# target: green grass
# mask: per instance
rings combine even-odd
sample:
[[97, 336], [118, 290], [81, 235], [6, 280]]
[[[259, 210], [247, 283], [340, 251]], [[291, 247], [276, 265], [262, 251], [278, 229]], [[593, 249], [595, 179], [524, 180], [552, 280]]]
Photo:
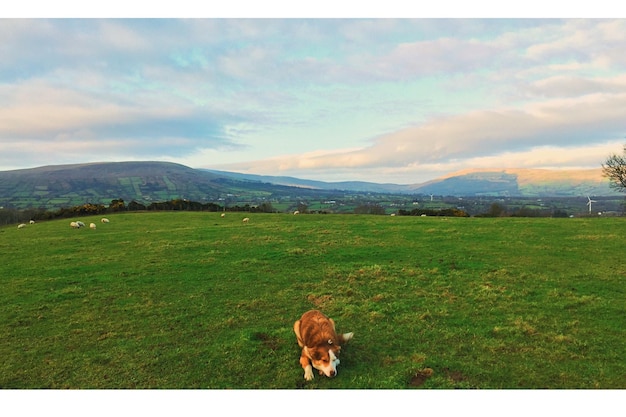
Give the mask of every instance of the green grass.
[[[70, 230], [69, 220], [42, 222], [18, 230], [16, 226], [0, 228], [0, 279], [3, 285], [0, 297], [0, 388], [289, 388], [364, 388], [391, 389], [432, 388], [626, 388], [625, 242], [626, 224], [623, 218], [601, 219], [441, 218], [341, 215], [252, 214], [250, 224], [242, 224], [243, 213], [228, 213], [222, 220], [217, 213], [175, 212], [110, 215], [111, 224], [101, 224], [96, 217], [80, 219], [86, 223], [97, 222], [97, 230]], [[305, 310], [317, 307], [335, 319], [339, 332], [354, 331], [355, 337], [342, 352], [338, 376], [333, 379], [318, 376], [311, 382], [304, 381], [292, 324]]]

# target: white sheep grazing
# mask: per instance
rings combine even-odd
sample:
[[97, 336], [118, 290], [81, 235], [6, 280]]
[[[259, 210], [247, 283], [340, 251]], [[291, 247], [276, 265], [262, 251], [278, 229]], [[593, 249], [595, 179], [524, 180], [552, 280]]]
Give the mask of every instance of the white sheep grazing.
[[292, 213], [295, 215], [297, 215], [301, 213], [297, 210]]
[[89, 227], [93, 230], [96, 230], [96, 224], [94, 223], [90, 223]]
[[24, 223], [20, 224], [16, 227], [19, 229], [26, 227], [26, 224], [22, 224]]
[[109, 219], [107, 218], [102, 218], [101, 221], [103, 223], [109, 223]]
[[250, 219], [247, 217], [243, 219], [243, 223], [247, 224], [248, 223]]
[[221, 213], [221, 217], [224, 218], [225, 217], [225, 213]]
[[29, 224], [30, 223], [31, 224], [35, 224], [35, 221], [34, 220], [30, 220]]
[[78, 228], [80, 227], [76, 222], [72, 221], [71, 223], [70, 221], [70, 227], [74, 228]]

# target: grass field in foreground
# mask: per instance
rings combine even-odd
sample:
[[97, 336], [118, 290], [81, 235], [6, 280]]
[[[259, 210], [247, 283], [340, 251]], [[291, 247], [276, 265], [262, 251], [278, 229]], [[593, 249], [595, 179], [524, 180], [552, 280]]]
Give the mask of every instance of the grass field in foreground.
[[[14, 226], [0, 228], [0, 335], [0, 388], [356, 388], [367, 389], [450, 388], [626, 388], [625, 242], [626, 224], [623, 218], [599, 219], [450, 218], [382, 216], [253, 214], [248, 225], [242, 223], [243, 214], [229, 213], [167, 212], [110, 215], [110, 224], [101, 224], [98, 218], [83, 218], [84, 223], [97, 222], [97, 229], [70, 230], [69, 220], [42, 222], [19, 229]], [[354, 331], [355, 337], [342, 352], [337, 378], [330, 379], [317, 375], [311, 383], [304, 381], [292, 324], [305, 310], [317, 307], [335, 319], [339, 332]]]

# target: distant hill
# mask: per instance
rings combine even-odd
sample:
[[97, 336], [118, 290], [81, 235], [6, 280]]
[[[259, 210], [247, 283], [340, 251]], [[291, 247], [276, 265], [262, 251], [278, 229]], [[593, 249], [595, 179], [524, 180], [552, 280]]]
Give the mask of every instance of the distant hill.
[[329, 190], [378, 193], [406, 193], [411, 191], [407, 185], [403, 185], [388, 183], [377, 183], [358, 181], [328, 182], [295, 178], [287, 176], [272, 176], [238, 173], [225, 171], [211, 170], [206, 171], [217, 175], [235, 179], [260, 182], [293, 187], [316, 189], [317, 190]]
[[75, 205], [87, 203], [108, 203], [113, 199], [120, 199], [160, 200], [175, 196], [181, 196], [200, 189], [205, 193], [215, 191], [217, 185], [213, 183], [215, 176], [208, 173], [202, 173], [178, 164], [155, 162], [120, 162], [118, 163], [97, 163], [49, 166], [19, 170], [0, 172], [0, 205], [19, 208], [32, 207], [48, 208]]
[[478, 169], [456, 172], [429, 182], [410, 186], [413, 192], [429, 194], [464, 196], [480, 196], [484, 195], [503, 196], [538, 197], [566, 197], [591, 195], [596, 196], [613, 196], [619, 194], [610, 188], [608, 179], [602, 177], [602, 170], [599, 168], [586, 170], [556, 170], [534, 169]]
[[199, 202], [215, 202], [230, 195], [266, 195], [292, 192], [289, 187], [243, 180], [238, 180], [174, 163], [138, 161], [134, 162], [93, 163], [51, 166], [0, 172], [0, 206], [22, 209], [27, 208], [51, 208], [68, 207], [90, 203], [107, 205], [114, 199], [122, 199], [127, 202], [134, 200], [146, 204], [177, 199], [186, 199]]
[[0, 207], [27, 208], [44, 208], [48, 209], [93, 203], [108, 204], [114, 199], [133, 200], [143, 203], [167, 201], [180, 198], [200, 202], [218, 202], [231, 197], [238, 202], [245, 198], [258, 199], [291, 195], [314, 198], [334, 192], [352, 193], [429, 194], [465, 197], [478, 196], [561, 197], [578, 196], [612, 196], [619, 194], [609, 188], [608, 182], [601, 174], [601, 170], [565, 171], [511, 169], [462, 171], [421, 184], [404, 185], [363, 182], [324, 182], [280, 176], [262, 176], [192, 168], [179, 164], [164, 162], [139, 161], [133, 162], [93, 163], [47, 166], [29, 169], [0, 171]]
[[564, 197], [594, 195], [594, 196], [613, 196], [619, 194], [610, 188], [608, 180], [602, 176], [602, 169], [578, 170], [509, 169], [477, 169], [460, 171], [423, 183], [404, 185], [385, 183], [357, 182], [324, 182], [281, 176], [266, 176], [210, 170], [208, 172], [227, 177], [289, 186], [304, 187], [321, 190], [336, 190], [373, 193], [443, 195], [464, 197], [477, 196]]

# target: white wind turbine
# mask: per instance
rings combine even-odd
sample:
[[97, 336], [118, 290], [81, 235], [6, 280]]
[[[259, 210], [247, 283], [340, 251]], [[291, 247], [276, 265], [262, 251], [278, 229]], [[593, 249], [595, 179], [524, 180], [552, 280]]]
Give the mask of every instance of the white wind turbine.
[[592, 210], [592, 203], [597, 202], [596, 200], [589, 199], [591, 198], [588, 196], [588, 201], [587, 205], [589, 206], [589, 214], [591, 214]]

